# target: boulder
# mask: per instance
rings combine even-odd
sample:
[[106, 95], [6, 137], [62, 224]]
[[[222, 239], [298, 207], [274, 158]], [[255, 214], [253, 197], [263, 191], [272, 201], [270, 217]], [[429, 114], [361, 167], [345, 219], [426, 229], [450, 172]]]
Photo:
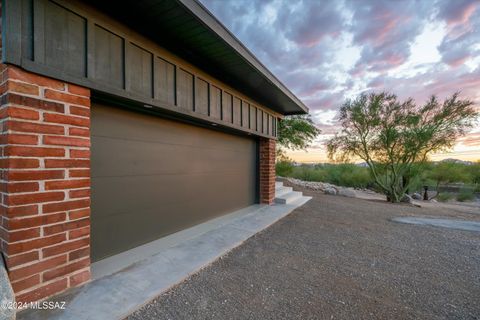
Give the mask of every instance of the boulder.
[[413, 198], [409, 195], [405, 194], [401, 199], [400, 201], [404, 203], [408, 203], [412, 204], [413, 202]]
[[347, 197], [356, 197], [355, 191], [349, 188], [338, 188], [338, 190], [337, 195]]
[[335, 195], [337, 194], [337, 190], [335, 188], [331, 187], [327, 187], [326, 189], [325, 187], [324, 193], [327, 194], [331, 195]]
[[420, 194], [418, 193], [414, 193], [410, 196], [415, 200], [423, 200], [423, 196]]

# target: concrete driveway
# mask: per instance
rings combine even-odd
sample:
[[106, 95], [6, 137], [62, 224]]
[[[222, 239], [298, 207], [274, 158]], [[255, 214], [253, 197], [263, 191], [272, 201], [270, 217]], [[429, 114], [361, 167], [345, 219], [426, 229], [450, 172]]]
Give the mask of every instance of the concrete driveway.
[[480, 216], [467, 210], [433, 209], [388, 204], [383, 202], [330, 196], [302, 190], [306, 194], [314, 197], [311, 201], [274, 225], [248, 240], [242, 245], [131, 315], [129, 319], [359, 319], [480, 319], [480, 232], [398, 223], [389, 219], [400, 216], [436, 217], [480, 221]]

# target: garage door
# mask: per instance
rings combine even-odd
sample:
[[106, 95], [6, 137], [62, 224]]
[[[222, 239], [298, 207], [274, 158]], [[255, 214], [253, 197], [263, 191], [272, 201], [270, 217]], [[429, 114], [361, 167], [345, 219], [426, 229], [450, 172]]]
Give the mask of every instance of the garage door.
[[256, 140], [237, 136], [109, 106], [96, 104], [92, 108], [91, 136], [92, 140], [92, 213], [91, 217], [92, 257], [94, 261], [113, 255], [223, 214], [254, 204], [256, 200], [256, 153]]

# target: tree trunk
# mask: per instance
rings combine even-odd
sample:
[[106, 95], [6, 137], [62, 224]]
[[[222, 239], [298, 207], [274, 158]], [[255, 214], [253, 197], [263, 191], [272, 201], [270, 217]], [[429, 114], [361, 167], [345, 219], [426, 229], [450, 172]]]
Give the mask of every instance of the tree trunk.
[[409, 192], [408, 187], [409, 181], [409, 177], [404, 175], [402, 177], [402, 181], [403, 187], [406, 191], [405, 192], [407, 195]]

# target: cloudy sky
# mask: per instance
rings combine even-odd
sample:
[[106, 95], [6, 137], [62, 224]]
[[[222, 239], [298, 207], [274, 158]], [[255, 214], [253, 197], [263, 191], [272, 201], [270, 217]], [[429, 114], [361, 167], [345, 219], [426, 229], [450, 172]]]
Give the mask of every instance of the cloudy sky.
[[[335, 120], [336, 112], [344, 100], [367, 90], [386, 90], [394, 92], [402, 98], [413, 97], [419, 103], [423, 103], [429, 95], [436, 94], [442, 98], [460, 89], [463, 98], [470, 98], [480, 107], [480, 0], [271, 0], [200, 0], [204, 5], [231, 31], [283, 82], [309, 107], [314, 120], [322, 131], [322, 135], [307, 152], [294, 152], [289, 155], [297, 161], [325, 161], [326, 157], [322, 143], [338, 130]], [[435, 160], [447, 157], [466, 159], [480, 159], [480, 128], [478, 128], [459, 141], [452, 153], [432, 156]]]

